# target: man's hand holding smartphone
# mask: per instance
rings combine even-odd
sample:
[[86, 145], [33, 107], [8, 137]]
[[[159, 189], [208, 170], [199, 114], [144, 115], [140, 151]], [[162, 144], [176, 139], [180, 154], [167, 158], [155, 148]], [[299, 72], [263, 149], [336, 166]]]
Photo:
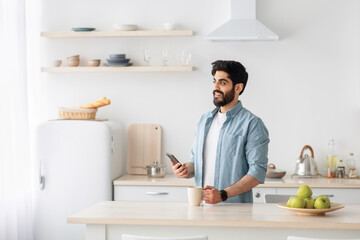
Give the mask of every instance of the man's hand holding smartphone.
[[189, 174], [189, 173], [186, 163], [183, 164], [179, 163], [175, 164], [171, 162], [173, 171], [175, 175], [176, 176], [180, 178], [187, 178]]
[[[190, 173], [188, 166], [188, 164], [192, 165], [191, 163], [187, 163], [181, 164], [172, 154], [168, 153], [165, 154], [169, 157], [169, 158], [172, 165], [172, 169], [175, 175], [176, 176], [180, 178], [184, 178], [191, 177], [189, 173]], [[190, 167], [192, 167], [191, 165]]]

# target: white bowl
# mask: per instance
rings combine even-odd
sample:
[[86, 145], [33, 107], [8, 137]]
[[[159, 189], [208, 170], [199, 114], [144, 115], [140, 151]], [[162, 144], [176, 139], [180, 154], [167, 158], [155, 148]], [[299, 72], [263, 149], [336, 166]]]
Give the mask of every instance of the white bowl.
[[175, 28], [175, 23], [164, 23], [164, 30], [169, 31], [176, 29]]
[[113, 24], [114, 29], [120, 31], [134, 31], [138, 29], [138, 26], [134, 24]]
[[54, 60], [53, 63], [54, 68], [55, 67], [59, 67], [61, 65], [62, 61], [63, 60]]

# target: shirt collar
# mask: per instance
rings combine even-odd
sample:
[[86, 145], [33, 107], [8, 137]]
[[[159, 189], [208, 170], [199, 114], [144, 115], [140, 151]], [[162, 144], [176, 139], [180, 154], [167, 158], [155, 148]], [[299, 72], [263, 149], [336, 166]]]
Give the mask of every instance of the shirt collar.
[[[238, 102], [233, 108], [229, 110], [226, 114], [227, 117], [231, 117], [234, 118], [239, 111], [243, 108], [243, 106], [241, 102], [242, 101], [238, 101]], [[214, 109], [211, 113], [209, 117], [213, 118], [219, 110], [220, 108], [218, 107]]]

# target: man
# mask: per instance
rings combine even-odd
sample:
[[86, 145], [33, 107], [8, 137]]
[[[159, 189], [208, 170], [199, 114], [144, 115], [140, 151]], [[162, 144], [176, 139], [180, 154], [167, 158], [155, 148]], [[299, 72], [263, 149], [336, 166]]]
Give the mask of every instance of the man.
[[247, 83], [248, 75], [245, 68], [241, 63], [234, 61], [225, 61], [219, 60], [212, 63], [213, 66], [212, 71], [214, 87], [213, 94], [213, 102], [217, 108], [210, 112], [204, 114], [198, 123], [194, 143], [191, 150], [190, 162], [185, 163], [180, 167], [180, 163], [173, 165], [172, 169], [176, 176], [182, 178], [187, 178], [195, 176], [195, 185], [204, 187], [203, 199], [206, 203], [215, 204], [223, 201], [235, 203], [243, 202], [250, 203], [253, 201], [252, 194], [252, 189], [259, 184], [264, 182], [266, 173], [268, 159], [267, 158], [269, 138], [267, 129], [261, 119], [243, 107], [238, 98], [243, 92]]

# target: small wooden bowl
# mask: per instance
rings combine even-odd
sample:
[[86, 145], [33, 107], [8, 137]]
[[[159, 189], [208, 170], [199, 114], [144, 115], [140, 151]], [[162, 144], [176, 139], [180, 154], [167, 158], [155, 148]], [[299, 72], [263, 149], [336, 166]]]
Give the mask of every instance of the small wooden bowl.
[[70, 59], [70, 61], [68, 58], [67, 63], [67, 65], [71, 67], [74, 67], [79, 66], [80, 61], [77, 59], [78, 60], [74, 60]]
[[276, 168], [275, 164], [271, 163], [269, 163], [267, 167], [266, 177], [269, 178], [281, 178], [285, 176], [286, 172], [287, 171], [283, 171], [276, 169]]
[[80, 57], [80, 55], [73, 55], [75, 56], [71, 56], [67, 57], [68, 61], [70, 59], [79, 59]]
[[101, 60], [99, 59], [93, 59], [88, 61], [89, 66], [96, 67], [100, 65]]
[[286, 175], [286, 171], [276, 171], [278, 170], [270, 171], [268, 170], [267, 174], [266, 172], [266, 177], [269, 178], [281, 178], [285, 176]]

